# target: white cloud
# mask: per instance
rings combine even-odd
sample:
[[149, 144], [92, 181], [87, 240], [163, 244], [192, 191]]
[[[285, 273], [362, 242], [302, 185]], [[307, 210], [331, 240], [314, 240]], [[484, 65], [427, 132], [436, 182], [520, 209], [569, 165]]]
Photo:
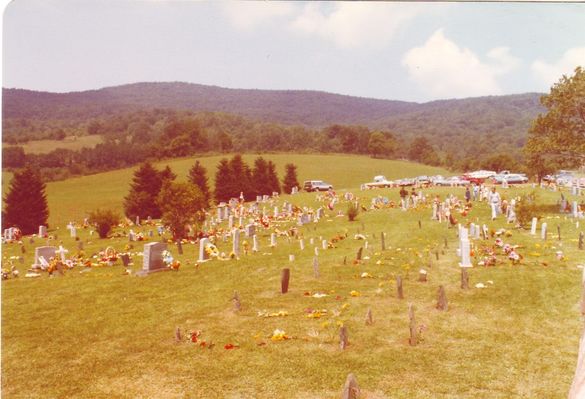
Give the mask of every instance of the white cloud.
[[478, 56], [469, 49], [460, 47], [455, 43], [444, 36], [443, 30], [439, 28], [427, 41], [423, 46], [413, 48], [404, 55], [402, 63], [408, 70], [410, 78], [431, 95], [438, 98], [443, 97], [465, 97], [501, 94], [502, 90], [498, 82], [497, 78], [516, 69], [520, 64], [520, 60], [510, 54], [510, 50], [506, 47], [498, 47], [489, 51], [486, 55], [489, 62], [482, 62]]
[[250, 30], [263, 23], [291, 15], [295, 10], [292, 4], [287, 2], [273, 1], [223, 1], [219, 3], [223, 12], [235, 27], [242, 30]]
[[354, 48], [362, 46], [373, 47], [381, 47], [388, 43], [398, 31], [417, 15], [424, 10], [424, 6], [420, 4], [390, 3], [380, 2], [341, 2], [333, 4], [313, 3], [306, 4], [301, 13], [292, 22], [290, 26], [293, 31], [307, 35], [315, 35], [329, 41], [342, 48]]
[[541, 60], [537, 60], [532, 63], [531, 68], [534, 76], [537, 78], [543, 89], [548, 89], [564, 75], [572, 75], [576, 67], [579, 66], [585, 67], [585, 47], [576, 47], [566, 51], [561, 58], [554, 63], [548, 63]]

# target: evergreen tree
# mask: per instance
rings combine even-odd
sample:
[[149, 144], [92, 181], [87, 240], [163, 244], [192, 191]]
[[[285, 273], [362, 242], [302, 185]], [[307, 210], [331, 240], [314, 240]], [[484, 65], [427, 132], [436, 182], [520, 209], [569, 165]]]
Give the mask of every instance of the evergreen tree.
[[252, 175], [252, 179], [254, 190], [254, 196], [263, 195], [270, 195], [272, 191], [271, 190], [269, 184], [268, 167], [268, 163], [262, 157], [258, 157], [254, 163], [254, 167]]
[[160, 172], [161, 182], [161, 187], [165, 181], [169, 181], [170, 182], [175, 180], [177, 176], [171, 169], [168, 165]]
[[231, 197], [239, 198], [240, 194], [243, 193], [244, 197], [249, 201], [254, 195], [254, 191], [251, 180], [252, 174], [248, 165], [244, 162], [242, 157], [240, 154], [236, 154], [229, 162], [229, 166], [231, 174], [231, 182], [230, 189]]
[[38, 225], [47, 225], [47, 222], [49, 213], [45, 190], [45, 185], [39, 174], [30, 168], [26, 168], [15, 174], [11, 182], [9, 191], [4, 200], [4, 208], [2, 216], [3, 228], [17, 227], [21, 230], [23, 234], [32, 234], [38, 231]]
[[133, 220], [138, 216], [143, 219], [149, 216], [153, 218], [160, 218], [161, 212], [156, 200], [162, 186], [163, 174], [155, 169], [149, 162], [145, 162], [134, 174], [133, 181], [131, 185], [130, 191], [124, 202], [124, 208], [126, 216]]
[[275, 164], [271, 161], [268, 161], [267, 167], [268, 169], [268, 185], [270, 189], [270, 195], [273, 192], [281, 193], [280, 183], [278, 177]]
[[217, 202], [228, 202], [232, 195], [232, 178], [231, 171], [228, 159], [224, 158], [220, 160], [220, 161], [217, 167], [217, 171], [215, 177], [215, 198]]
[[204, 197], [205, 202], [206, 206], [209, 206], [211, 198], [210, 193], [208, 182], [207, 174], [207, 170], [203, 167], [199, 161], [196, 161], [192, 167], [189, 172], [189, 181], [200, 189]]
[[286, 174], [283, 180], [282, 184], [282, 188], [285, 194], [290, 194], [293, 187], [300, 187], [300, 185], [297, 178], [296, 165], [290, 163], [286, 165]]

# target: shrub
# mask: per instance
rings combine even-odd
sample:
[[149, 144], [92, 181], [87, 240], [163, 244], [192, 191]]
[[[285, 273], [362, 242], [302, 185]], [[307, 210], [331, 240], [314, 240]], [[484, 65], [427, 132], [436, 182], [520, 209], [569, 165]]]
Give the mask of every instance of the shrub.
[[107, 209], [98, 209], [91, 212], [89, 216], [89, 222], [96, 225], [97, 231], [100, 238], [107, 238], [109, 232], [111, 231], [112, 227], [118, 224], [120, 219], [118, 214], [111, 210]]
[[533, 217], [538, 217], [537, 213], [539, 209], [536, 204], [537, 198], [535, 191], [528, 194], [521, 196], [516, 205], [516, 216], [518, 224], [522, 227], [528, 225], [531, 221]]
[[349, 222], [350, 221], [355, 221], [359, 212], [359, 208], [357, 204], [353, 202], [350, 202], [348, 205], [347, 214]]

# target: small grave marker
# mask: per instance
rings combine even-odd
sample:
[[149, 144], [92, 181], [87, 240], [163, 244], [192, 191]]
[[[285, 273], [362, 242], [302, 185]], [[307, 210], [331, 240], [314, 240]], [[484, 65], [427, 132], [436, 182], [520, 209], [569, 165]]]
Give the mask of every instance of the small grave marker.
[[313, 261], [312, 265], [313, 265], [314, 276], [315, 278], [319, 278], [320, 276], [319, 269], [319, 265], [318, 258], [316, 255], [314, 258], [313, 256]]
[[284, 294], [288, 292], [289, 283], [290, 277], [290, 269], [288, 268], [283, 268], [281, 274], [281, 293]]
[[438, 291], [438, 299], [437, 303], [436, 308], [441, 311], [447, 311], [448, 309], [448, 304], [444, 287], [443, 285], [440, 285]]
[[351, 372], [347, 377], [343, 390], [342, 395], [342, 399], [358, 399], [360, 395], [360, 389], [356, 377]]
[[382, 251], [386, 250], [385, 239], [385, 234], [383, 231], [381, 234], [381, 249]]
[[412, 303], [410, 303], [408, 307], [409, 323], [409, 333], [410, 331], [409, 343], [412, 347], [417, 345], [417, 329], [415, 316], [414, 311], [414, 307]]
[[365, 319], [365, 325], [373, 325], [373, 320], [371, 308], [368, 308]]
[[401, 276], [397, 276], [396, 278], [397, 290], [397, 296], [399, 299], [403, 299], [404, 298], [403, 291], [402, 280]]
[[469, 287], [469, 277], [467, 272], [467, 268], [461, 268], [461, 288], [464, 289], [468, 289]]
[[241, 304], [238, 291], [234, 291], [234, 293], [232, 299], [234, 307], [234, 311], [238, 313], [241, 309]]
[[578, 245], [578, 249], [583, 250], [584, 248], [584, 233], [582, 232], [579, 233]]
[[339, 333], [340, 345], [340, 349], [343, 350], [349, 345], [349, 340], [347, 327], [344, 324], [340, 329]]
[[358, 260], [358, 261], [362, 259], [362, 257], [363, 247], [360, 247], [358, 251], [356, 256], [356, 260]]

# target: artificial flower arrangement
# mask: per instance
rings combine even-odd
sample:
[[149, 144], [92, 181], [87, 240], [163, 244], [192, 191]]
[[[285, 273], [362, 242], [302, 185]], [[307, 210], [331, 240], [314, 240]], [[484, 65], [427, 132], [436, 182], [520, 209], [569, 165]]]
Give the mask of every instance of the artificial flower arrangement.
[[173, 270], [178, 270], [181, 264], [178, 260], [174, 260], [174, 259], [170, 251], [166, 250], [162, 252], [162, 256], [163, 262], [169, 268]]
[[205, 246], [205, 249], [204, 249], [207, 255], [211, 258], [215, 258], [219, 257], [219, 251], [217, 247], [213, 244], [209, 243]]

